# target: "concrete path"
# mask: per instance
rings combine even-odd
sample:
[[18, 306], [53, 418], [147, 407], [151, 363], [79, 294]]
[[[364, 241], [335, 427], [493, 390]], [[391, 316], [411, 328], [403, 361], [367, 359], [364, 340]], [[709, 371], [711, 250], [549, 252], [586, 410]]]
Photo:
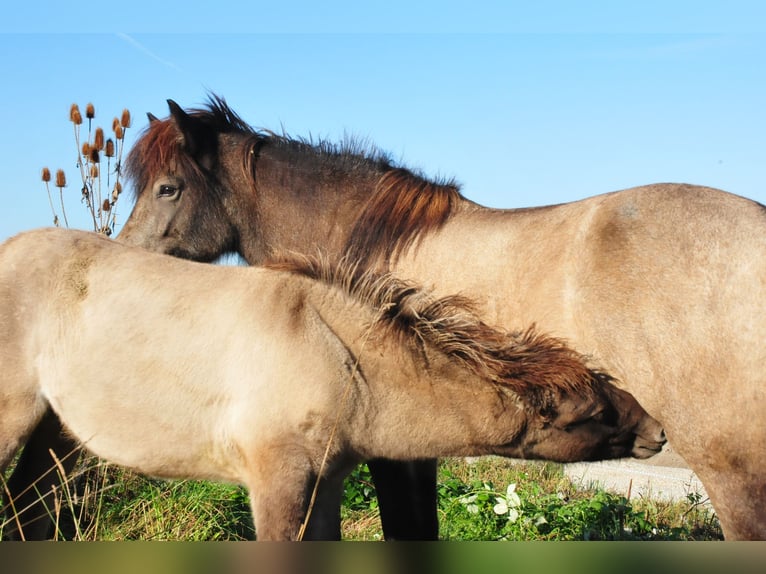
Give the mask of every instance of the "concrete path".
[[668, 445], [661, 453], [643, 461], [632, 459], [586, 463], [573, 463], [564, 465], [564, 472], [574, 483], [580, 483], [584, 486], [598, 486], [615, 493], [634, 499], [638, 497], [648, 497], [669, 500], [686, 500], [689, 493], [699, 493], [703, 502], [708, 498], [702, 484], [677, 453]]

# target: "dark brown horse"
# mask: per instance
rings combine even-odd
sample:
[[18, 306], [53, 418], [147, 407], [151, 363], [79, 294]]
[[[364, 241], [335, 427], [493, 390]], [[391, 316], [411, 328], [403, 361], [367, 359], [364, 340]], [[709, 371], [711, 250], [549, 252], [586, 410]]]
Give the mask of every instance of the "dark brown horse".
[[[704, 483], [728, 539], [766, 539], [766, 345], [766, 210], [758, 203], [717, 190], [692, 185], [660, 184], [611, 193], [568, 204], [520, 210], [491, 210], [467, 200], [452, 182], [433, 182], [395, 164], [380, 152], [299, 140], [251, 129], [221, 99], [213, 98], [208, 108], [187, 113], [170, 101], [170, 118], [154, 121], [133, 148], [127, 165], [137, 190], [137, 203], [120, 236], [123, 241], [186, 258], [208, 261], [227, 251], [237, 252], [252, 265], [266, 262], [284, 251], [313, 252], [318, 246], [332, 255], [348, 254], [370, 267], [389, 268], [445, 294], [461, 292], [479, 300], [486, 321], [513, 329], [531, 323], [566, 340], [613, 374], [666, 429], [670, 441]], [[404, 467], [379, 462], [372, 465], [387, 537], [436, 537], [434, 466], [428, 462]]]

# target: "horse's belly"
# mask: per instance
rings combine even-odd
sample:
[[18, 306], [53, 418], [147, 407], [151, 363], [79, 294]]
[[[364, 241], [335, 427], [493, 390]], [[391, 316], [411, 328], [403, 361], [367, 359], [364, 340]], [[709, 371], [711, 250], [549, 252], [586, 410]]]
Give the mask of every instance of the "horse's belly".
[[105, 378], [94, 377], [91, 369], [54, 360], [45, 369], [41, 384], [43, 393], [66, 428], [91, 452], [109, 461], [150, 475], [167, 478], [200, 478], [239, 481], [242, 474], [238, 451], [230, 438], [231, 404], [220, 386], [221, 395], [217, 397], [210, 395], [192, 396], [187, 388], [179, 387], [159, 377], [144, 383], [140, 376], [122, 380], [116, 375], [105, 374]]
[[241, 458], [234, 442], [227, 439], [228, 431], [219, 421], [227, 419], [208, 413], [185, 417], [167, 410], [138, 413], [130, 409], [115, 410], [101, 409], [92, 404], [64, 405], [50, 401], [69, 431], [78, 438], [89, 451], [109, 461], [149, 475], [166, 478], [191, 478], [223, 480], [237, 482], [242, 481]]

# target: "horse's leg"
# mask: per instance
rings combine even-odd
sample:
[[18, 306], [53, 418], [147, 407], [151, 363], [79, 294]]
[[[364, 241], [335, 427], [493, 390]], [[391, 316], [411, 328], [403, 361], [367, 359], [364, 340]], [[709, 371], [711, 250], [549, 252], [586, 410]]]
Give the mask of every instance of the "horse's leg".
[[[46, 405], [37, 401], [32, 393], [23, 393], [24, 388], [29, 382], [22, 377], [14, 380], [12, 376], [10, 381], [4, 381], [3, 392], [0, 396], [0, 462], [0, 473], [4, 473], [13, 458], [26, 442], [43, 417], [47, 409]], [[14, 484], [9, 486], [3, 478], [0, 487], [0, 499], [4, 502], [0, 516], [4, 515], [5, 519], [0, 524], [0, 531], [4, 539], [24, 539], [18, 532], [21, 521], [18, 511], [22, 510], [17, 504], [26, 504], [13, 499], [19, 493], [15, 485], [19, 483], [14, 480]], [[9, 493], [13, 487], [13, 494]], [[27, 484], [31, 484], [31, 479]]]
[[402, 462], [383, 459], [376, 459], [368, 462], [377, 493], [384, 535], [386, 540], [438, 540], [437, 496], [436, 485], [437, 461], [432, 459]]
[[249, 469], [246, 484], [248, 488], [257, 541], [281, 541], [298, 539], [302, 523], [305, 516], [315, 476], [310, 463], [302, 449], [292, 449], [288, 446], [261, 446], [248, 461]]
[[[311, 506], [308, 523], [302, 540], [341, 540], [341, 528], [340, 509], [343, 496], [344, 478], [347, 473], [339, 473], [332, 477], [323, 477], [318, 485], [316, 498]], [[310, 480], [308, 499], [310, 501], [315, 479]]]
[[[60, 485], [61, 480], [60, 473], [62, 469], [67, 477], [76, 463], [80, 451], [77, 444], [64, 433], [58, 417], [49, 408], [28, 440], [7, 485], [16, 515], [8, 521], [4, 534], [8, 539], [43, 540], [51, 537], [54, 523], [53, 517], [55, 510], [55, 493], [52, 487]], [[62, 466], [58, 466], [50, 451], [51, 450]], [[23, 531], [17, 530], [20, 524]]]
[[729, 469], [725, 471], [712, 471], [705, 469], [699, 472], [698, 476], [702, 481], [714, 507], [726, 540], [766, 540], [766, 484], [762, 475], [749, 475], [739, 474]]

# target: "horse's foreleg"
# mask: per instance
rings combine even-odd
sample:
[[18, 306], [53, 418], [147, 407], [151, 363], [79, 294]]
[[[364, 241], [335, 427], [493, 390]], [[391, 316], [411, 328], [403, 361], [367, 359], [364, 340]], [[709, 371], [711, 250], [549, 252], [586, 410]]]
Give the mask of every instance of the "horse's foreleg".
[[[12, 504], [8, 504], [7, 517], [3, 537], [12, 540], [43, 540], [52, 537], [56, 511], [54, 487], [61, 484], [60, 472], [69, 476], [78, 458], [79, 450], [77, 443], [62, 432], [62, 427], [57, 416], [49, 409], [37, 425], [23, 450], [16, 467], [7, 484]], [[52, 457], [50, 451], [52, 451], [59, 463]]]
[[[328, 536], [329, 531], [332, 539], [338, 539], [340, 534], [339, 521], [340, 495], [328, 491], [327, 495], [320, 493], [317, 498], [321, 503], [312, 522], [317, 521], [302, 533], [301, 529], [315, 482], [315, 473], [303, 449], [292, 449], [282, 446], [276, 447], [260, 447], [249, 462], [250, 469], [247, 481], [257, 541], [273, 541], [296, 540], [310, 536]], [[334, 518], [329, 509], [334, 496], [338, 500]]]
[[438, 526], [436, 484], [437, 461], [433, 459], [402, 462], [383, 459], [376, 459], [368, 462], [377, 493], [384, 535], [386, 540], [438, 540]]

